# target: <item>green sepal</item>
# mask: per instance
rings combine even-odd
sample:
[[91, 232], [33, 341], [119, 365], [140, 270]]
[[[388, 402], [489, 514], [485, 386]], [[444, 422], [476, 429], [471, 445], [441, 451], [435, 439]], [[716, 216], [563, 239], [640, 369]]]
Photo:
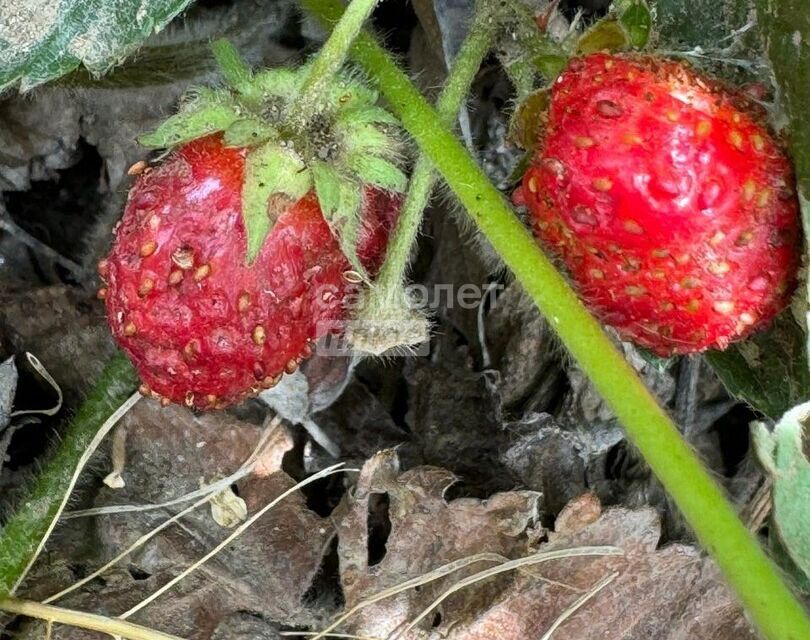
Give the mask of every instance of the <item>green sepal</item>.
[[211, 44], [211, 49], [220, 71], [228, 84], [244, 97], [254, 102], [261, 98], [261, 93], [256, 90], [253, 81], [253, 73], [245, 63], [232, 43], [224, 38], [220, 38]]
[[619, 51], [627, 49], [631, 43], [628, 34], [618, 20], [611, 18], [606, 18], [597, 22], [580, 37], [576, 44], [576, 55], [585, 55], [602, 51]]
[[386, 190], [401, 193], [406, 190], [408, 181], [404, 173], [394, 164], [380, 157], [372, 156], [359, 153], [350, 155], [347, 159], [347, 165], [355, 172], [362, 182], [372, 184]]
[[277, 140], [279, 135], [277, 129], [270, 125], [265, 121], [259, 118], [245, 118], [236, 121], [225, 130], [224, 135], [224, 142], [225, 146], [236, 147], [247, 147], [254, 146], [272, 140]]
[[230, 127], [239, 117], [238, 111], [233, 104], [223, 93], [206, 89], [202, 89], [192, 99], [181, 106], [180, 112], [164, 121], [154, 132], [140, 136], [137, 141], [145, 147], [158, 148], [172, 147], [216, 132], [223, 131]]
[[344, 152], [348, 157], [355, 154], [373, 155], [392, 159], [399, 156], [400, 149], [394, 138], [384, 129], [373, 124], [366, 124], [350, 122], [339, 122], [336, 126], [338, 132], [342, 137]]
[[645, 0], [618, 0], [614, 3], [614, 7], [618, 14], [620, 24], [626, 32], [631, 46], [635, 49], [642, 49], [647, 43], [650, 34], [652, 23], [652, 18], [650, 10]]
[[330, 164], [323, 162], [316, 162], [311, 166], [315, 191], [323, 215], [335, 235], [339, 240], [342, 251], [352, 266], [361, 276], [366, 277], [365, 270], [357, 255], [357, 244], [362, 217], [363, 190], [360, 184], [343, 175]]
[[275, 68], [264, 70], [254, 75], [254, 83], [257, 89], [263, 94], [271, 95], [289, 99], [297, 95], [302, 76], [297, 72], [293, 70], [285, 68]]
[[394, 115], [382, 108], [372, 104], [357, 104], [340, 110], [335, 121], [339, 123], [376, 124], [386, 124], [394, 126], [399, 126], [399, 122]]
[[377, 104], [378, 98], [378, 93], [362, 84], [353, 78], [349, 77], [345, 77], [330, 87], [329, 99], [333, 104], [337, 104], [344, 109], [349, 109], [357, 106]]
[[259, 253], [270, 230], [278, 218], [288, 207], [296, 202], [310, 190], [312, 183], [312, 174], [307, 169], [300, 157], [292, 151], [284, 148], [273, 142], [269, 142], [251, 150], [246, 157], [244, 180], [242, 190], [242, 210], [247, 239], [247, 264], [252, 263]]

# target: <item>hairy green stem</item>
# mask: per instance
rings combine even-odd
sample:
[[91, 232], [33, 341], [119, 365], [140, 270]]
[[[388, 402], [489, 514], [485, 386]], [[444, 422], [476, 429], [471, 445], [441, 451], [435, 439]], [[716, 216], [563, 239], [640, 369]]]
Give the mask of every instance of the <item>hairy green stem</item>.
[[[501, 194], [491, 185], [480, 168], [405, 75], [370, 35], [360, 34], [352, 51], [355, 59], [376, 80], [392, 111], [398, 116], [425, 154], [429, 157], [478, 226], [556, 330], [561, 339], [625, 427], [629, 435], [715, 561], [765, 637], [771, 640], [802, 640], [810, 638], [810, 620], [752, 534], [745, 527], [719, 487], [665, 413], [578, 298], [515, 215]], [[335, 21], [342, 9], [337, 0], [301, 0], [308, 9], [327, 23]]]
[[343, 66], [355, 39], [360, 32], [365, 22], [376, 7], [378, 0], [352, 0], [342, 15], [337, 16], [336, 23], [330, 26], [331, 34], [311, 64], [301, 87], [299, 100], [296, 106], [296, 113], [299, 119], [306, 120], [319, 111], [323, 88], [333, 80]]
[[137, 389], [137, 376], [129, 361], [122, 355], [117, 355], [106, 366], [93, 390], [77, 412], [52, 457], [46, 462], [25, 499], [20, 502], [18, 510], [0, 531], [0, 600], [11, 593], [46, 535], [71, 483], [75, 468], [100, 428], [111, 414]]
[[[432, 164], [425, 154], [420, 153], [415, 163], [407, 195], [386, 252], [386, 259], [377, 277], [374, 290], [376, 294], [384, 297], [401, 286], [404, 281], [410, 258], [425, 208], [436, 181], [436, 174]], [[456, 57], [444, 88], [437, 101], [436, 110], [443, 124], [449, 128], [456, 118], [483, 59], [489, 50], [498, 23], [485, 6], [485, 0], [479, 0], [479, 8], [469, 29], [469, 33]]]

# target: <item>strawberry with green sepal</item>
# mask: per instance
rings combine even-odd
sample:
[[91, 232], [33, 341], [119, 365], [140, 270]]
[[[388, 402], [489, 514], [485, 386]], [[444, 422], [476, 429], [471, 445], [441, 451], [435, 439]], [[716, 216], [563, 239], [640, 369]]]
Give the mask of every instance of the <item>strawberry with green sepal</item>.
[[791, 164], [765, 125], [762, 111], [745, 98], [679, 63], [650, 57], [597, 54], [572, 60], [553, 86], [547, 122], [518, 196], [531, 210], [536, 236], [562, 260], [588, 306], [623, 336], [663, 356], [723, 348], [768, 323], [789, 302], [799, 263], [800, 226]]
[[388, 233], [395, 223], [406, 179], [397, 165], [399, 142], [392, 117], [376, 105], [376, 95], [353, 78], [341, 75], [323, 87], [315, 112], [303, 114], [295, 110], [306, 71], [272, 70], [252, 74], [241, 64], [229, 44], [216, 43], [217, 54], [230, 88], [194, 90], [178, 113], [140, 141], [146, 145], [174, 149], [160, 164], [142, 173], [134, 184], [110, 254], [100, 265], [109, 322], [114, 336], [136, 365], [144, 383], [142, 391], [161, 399], [199, 408], [220, 408], [271, 386], [311, 353], [311, 342], [346, 319], [344, 300], [355, 280], [368, 280], [382, 262]]

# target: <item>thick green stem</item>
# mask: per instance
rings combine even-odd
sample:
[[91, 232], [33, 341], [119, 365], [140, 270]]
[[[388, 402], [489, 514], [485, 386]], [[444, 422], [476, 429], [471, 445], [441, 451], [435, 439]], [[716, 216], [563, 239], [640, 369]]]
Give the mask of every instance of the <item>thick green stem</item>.
[[301, 87], [296, 112], [299, 119], [306, 120], [319, 111], [324, 86], [332, 82], [344, 64], [352, 44], [368, 18], [376, 7], [378, 0], [352, 0], [342, 15], [337, 16], [335, 24], [330, 24], [331, 34], [311, 64]]
[[129, 361], [121, 354], [108, 363], [94, 389], [79, 409], [53, 455], [44, 465], [27, 496], [19, 505], [18, 510], [0, 531], [0, 600], [9, 595], [24, 572], [47, 532], [60, 507], [72, 480], [75, 468], [100, 428], [111, 414], [137, 389], [137, 377]]
[[[716, 562], [765, 637], [771, 640], [805, 640], [810, 637], [810, 622], [799, 602], [781, 580], [777, 571], [755, 539], [738, 518], [731, 504], [665, 413], [566, 282], [540, 250], [532, 235], [524, 228], [507, 203], [424, 98], [371, 36], [360, 34], [352, 51], [356, 60], [377, 82], [389, 105], [433, 163], [481, 230], [556, 330], [563, 342], [621, 421], [632, 439]], [[336, 0], [302, 0], [306, 7], [326, 22], [333, 22], [342, 10]]]
[[[375, 282], [375, 291], [384, 296], [400, 287], [404, 281], [411, 253], [420, 225], [423, 213], [436, 181], [436, 176], [432, 162], [421, 152], [415, 163], [407, 195], [387, 249], [386, 259]], [[469, 33], [457, 55], [444, 88], [437, 101], [436, 111], [444, 126], [450, 127], [456, 118], [483, 59], [489, 50], [498, 23], [485, 6], [485, 2], [479, 2], [480, 6], [470, 27]]]

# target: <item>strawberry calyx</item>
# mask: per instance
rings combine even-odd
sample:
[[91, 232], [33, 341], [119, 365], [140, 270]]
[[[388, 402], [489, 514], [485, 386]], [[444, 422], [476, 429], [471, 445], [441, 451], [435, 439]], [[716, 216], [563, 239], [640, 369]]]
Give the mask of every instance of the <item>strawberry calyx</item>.
[[357, 253], [358, 234], [361, 226], [364, 188], [369, 185], [394, 193], [404, 193], [408, 180], [399, 166], [401, 142], [397, 121], [390, 113], [377, 105], [378, 95], [356, 77], [346, 73], [337, 74], [322, 90], [316, 113], [303, 116], [295, 109], [307, 71], [306, 65], [296, 70], [281, 68], [254, 72], [247, 68], [229, 42], [221, 40], [213, 44], [214, 53], [227, 84], [221, 88], [197, 88], [190, 90], [181, 103], [178, 113], [170, 117], [153, 132], [140, 137], [138, 141], [146, 147], [161, 148], [175, 147], [210, 134], [221, 133], [225, 146], [246, 149], [245, 174], [242, 189], [242, 211], [247, 237], [246, 260], [249, 265], [254, 261], [279, 216], [308, 193], [315, 191], [324, 216], [352, 267], [366, 280], [367, 275]]

